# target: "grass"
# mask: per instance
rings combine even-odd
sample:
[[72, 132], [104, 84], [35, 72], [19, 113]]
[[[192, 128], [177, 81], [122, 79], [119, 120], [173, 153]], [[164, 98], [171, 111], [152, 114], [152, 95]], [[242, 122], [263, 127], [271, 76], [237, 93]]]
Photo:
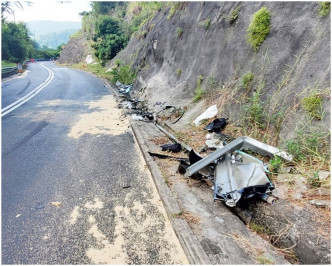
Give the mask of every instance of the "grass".
[[328, 1], [324, 1], [326, 2], [321, 2], [317, 3], [319, 4], [319, 9], [318, 13], [320, 17], [324, 17], [328, 15], [330, 12], [330, 2]]
[[269, 34], [270, 30], [270, 13], [267, 9], [266, 7], [263, 7], [255, 13], [253, 18], [247, 30], [248, 34], [247, 35], [247, 40], [248, 42], [254, 50], [254, 51], [258, 51], [259, 48], [264, 41], [267, 35]]
[[195, 92], [194, 98], [193, 100], [195, 103], [199, 101], [203, 96], [204, 92], [202, 88], [202, 83], [204, 79], [204, 77], [203, 76], [199, 76], [197, 79], [197, 86]]
[[7, 60], [2, 60], [1, 63], [1, 68], [8, 67], [16, 67], [17, 65], [17, 63], [6, 61]]

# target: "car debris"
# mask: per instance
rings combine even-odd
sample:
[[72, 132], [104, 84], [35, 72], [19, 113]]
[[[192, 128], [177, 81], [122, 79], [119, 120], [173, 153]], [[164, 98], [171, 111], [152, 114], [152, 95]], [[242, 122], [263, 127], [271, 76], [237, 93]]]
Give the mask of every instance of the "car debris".
[[133, 85], [131, 84], [123, 84], [119, 81], [118, 80], [115, 84], [115, 85], [117, 88], [119, 93], [124, 95], [128, 97], [133, 88]]
[[265, 173], [268, 172], [267, 166], [260, 160], [240, 150], [250, 150], [265, 156], [273, 157], [277, 155], [287, 161], [293, 160], [291, 156], [275, 147], [263, 143], [248, 137], [240, 137], [213, 153], [197, 161], [189, 166], [186, 170], [184, 177], [189, 177], [204, 169], [205, 173], [210, 169], [206, 167], [212, 164], [210, 170], [214, 169], [214, 199], [225, 201], [226, 205], [232, 207], [236, 206], [239, 201], [248, 199], [257, 196], [271, 204], [275, 203], [276, 199], [268, 194], [275, 188]]
[[189, 161], [189, 159], [187, 158], [182, 158], [168, 155], [164, 154], [155, 153], [148, 151], [149, 155], [155, 157], [162, 159], [171, 159], [179, 161]]
[[162, 151], [170, 151], [176, 153], [181, 151], [182, 149], [181, 144], [177, 143], [173, 144], [165, 144], [160, 146], [162, 149]]
[[228, 123], [228, 118], [218, 118], [214, 120], [212, 121], [214, 122], [209, 123], [204, 129], [208, 130], [210, 132], [221, 133], [221, 129], [222, 131], [226, 126]]

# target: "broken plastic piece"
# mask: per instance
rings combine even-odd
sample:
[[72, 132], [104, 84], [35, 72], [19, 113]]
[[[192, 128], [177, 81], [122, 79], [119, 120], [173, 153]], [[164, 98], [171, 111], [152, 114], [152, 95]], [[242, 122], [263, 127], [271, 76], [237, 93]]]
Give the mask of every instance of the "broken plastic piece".
[[218, 110], [216, 105], [212, 105], [214, 106], [209, 107], [206, 111], [196, 118], [194, 122], [196, 126], [199, 126], [202, 120], [207, 119], [209, 119], [217, 115], [218, 111]]
[[162, 151], [167, 151], [176, 152], [174, 153], [180, 152], [182, 148], [181, 145], [181, 144], [176, 143], [174, 144], [165, 144], [160, 146], [162, 149]]

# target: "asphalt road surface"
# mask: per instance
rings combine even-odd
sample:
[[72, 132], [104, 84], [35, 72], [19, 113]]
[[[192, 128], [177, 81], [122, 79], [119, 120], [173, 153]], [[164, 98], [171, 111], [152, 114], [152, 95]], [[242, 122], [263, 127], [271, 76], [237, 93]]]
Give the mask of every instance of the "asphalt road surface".
[[29, 64], [29, 71], [18, 77], [2, 83], [2, 264], [183, 264], [188, 262], [170, 224], [155, 187], [130, 130], [129, 124], [116, 107], [116, 103], [109, 90], [99, 79], [80, 71], [57, 66], [51, 62]]

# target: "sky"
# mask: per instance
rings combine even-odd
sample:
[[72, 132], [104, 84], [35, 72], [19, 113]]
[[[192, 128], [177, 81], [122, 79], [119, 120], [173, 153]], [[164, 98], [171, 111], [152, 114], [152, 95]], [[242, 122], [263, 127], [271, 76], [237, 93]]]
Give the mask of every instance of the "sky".
[[[15, 21], [21, 21], [25, 22], [39, 20], [67, 21], [72, 21], [81, 22], [81, 17], [77, 14], [83, 11], [91, 11], [90, 1], [85, 0], [77, 1], [79, 0], [66, 1], [44, 0], [32, 0], [32, 6], [28, 6], [24, 3], [24, 10], [22, 11], [16, 9], [15, 14]], [[14, 21], [14, 19], [12, 15], [8, 15], [8, 20]]]

